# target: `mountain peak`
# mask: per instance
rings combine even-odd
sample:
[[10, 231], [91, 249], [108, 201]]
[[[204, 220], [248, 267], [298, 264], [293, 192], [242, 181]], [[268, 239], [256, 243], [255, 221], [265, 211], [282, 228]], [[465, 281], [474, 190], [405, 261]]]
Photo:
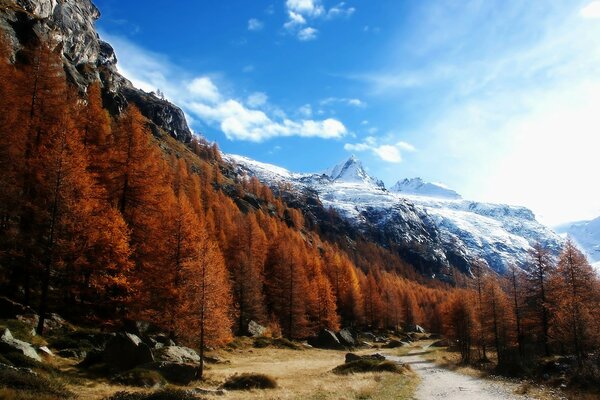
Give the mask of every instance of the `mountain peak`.
[[383, 182], [371, 176], [367, 173], [360, 160], [353, 154], [345, 161], [330, 168], [324, 172], [330, 179], [337, 182], [356, 183], [365, 183], [383, 188], [384, 186]]
[[450, 199], [461, 199], [462, 197], [455, 191], [446, 187], [447, 186], [437, 183], [424, 182], [422, 178], [417, 177], [415, 178], [399, 180], [395, 185], [390, 188], [390, 191], [403, 194]]

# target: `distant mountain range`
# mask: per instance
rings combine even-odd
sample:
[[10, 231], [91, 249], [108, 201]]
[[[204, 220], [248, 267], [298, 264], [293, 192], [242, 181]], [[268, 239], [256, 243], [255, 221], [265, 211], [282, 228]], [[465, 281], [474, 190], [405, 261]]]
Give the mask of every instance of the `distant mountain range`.
[[362, 232], [368, 232], [383, 245], [391, 243], [404, 249], [404, 257], [417, 266], [433, 275], [441, 274], [453, 267], [468, 273], [473, 262], [480, 259], [496, 272], [503, 273], [512, 264], [525, 268], [528, 252], [533, 244], [539, 242], [558, 253], [564, 240], [553, 231], [537, 221], [533, 213], [527, 208], [498, 204], [481, 203], [465, 200], [456, 192], [442, 185], [426, 182], [419, 178], [400, 180], [388, 190], [382, 181], [368, 174], [360, 161], [355, 156], [320, 173], [308, 174], [293, 173], [283, 168], [235, 155], [224, 155], [225, 159], [236, 165], [238, 173], [252, 175], [274, 188], [284, 183], [299, 193], [314, 192], [323, 206], [333, 208], [346, 220]]
[[556, 231], [560, 234], [571, 237], [574, 242], [586, 253], [591, 263], [593, 263], [596, 268], [600, 270], [600, 217], [589, 221], [581, 221], [562, 225], [556, 228]]

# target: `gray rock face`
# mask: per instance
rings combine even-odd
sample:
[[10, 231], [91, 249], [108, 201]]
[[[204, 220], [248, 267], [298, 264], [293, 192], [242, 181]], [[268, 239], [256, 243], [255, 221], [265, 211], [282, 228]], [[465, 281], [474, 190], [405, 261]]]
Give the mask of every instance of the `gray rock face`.
[[351, 332], [347, 329], [343, 329], [339, 332], [338, 332], [337, 336], [341, 344], [348, 347], [353, 347], [357, 344], [356, 343], [355, 339]]
[[192, 135], [182, 111], [172, 104], [153, 95], [134, 88], [130, 82], [118, 73], [116, 66], [117, 58], [112, 47], [100, 39], [95, 27], [95, 22], [100, 16], [100, 12], [90, 0], [7, 0], [6, 2], [14, 7], [0, 8], [0, 26], [7, 34], [15, 55], [24, 48], [39, 42], [50, 42], [60, 47], [62, 53], [65, 72], [70, 80], [84, 93], [91, 82], [100, 81], [103, 87], [106, 104], [113, 114], [118, 114], [129, 102], [139, 107], [143, 115], [152, 121], [155, 132], [164, 131], [182, 142], [190, 142]]
[[122, 370], [130, 369], [141, 364], [146, 364], [154, 361], [153, 355], [150, 349], [146, 344], [142, 342], [140, 338], [135, 335], [127, 333], [119, 333], [107, 342], [106, 347], [103, 352], [102, 357], [103, 361], [112, 368]]
[[192, 349], [186, 347], [178, 346], [167, 346], [154, 351], [156, 360], [161, 361], [179, 363], [200, 363], [200, 356]]
[[22, 354], [27, 357], [31, 358], [37, 361], [41, 361], [41, 358], [36, 351], [32, 345], [28, 343], [14, 338], [11, 333], [9, 329], [3, 328], [0, 332], [0, 353], [18, 352]]
[[265, 333], [266, 329], [265, 327], [261, 325], [254, 321], [250, 321], [248, 324], [248, 328], [247, 329], [249, 334], [253, 337], [259, 337], [261, 336]]

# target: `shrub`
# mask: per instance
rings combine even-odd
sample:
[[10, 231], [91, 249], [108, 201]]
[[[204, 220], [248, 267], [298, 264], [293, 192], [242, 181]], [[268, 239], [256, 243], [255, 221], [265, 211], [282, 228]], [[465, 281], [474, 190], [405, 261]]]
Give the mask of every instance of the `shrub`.
[[267, 389], [273, 389], [277, 387], [276, 379], [264, 374], [246, 373], [241, 375], [236, 374], [228, 378], [222, 386], [224, 389], [233, 390]]
[[355, 373], [382, 372], [402, 373], [410, 367], [389, 361], [382, 361], [370, 359], [361, 359], [355, 361], [349, 362], [341, 365], [333, 369], [333, 373], [343, 375]]
[[35, 398], [36, 396], [43, 397], [69, 398], [73, 397], [73, 394], [67, 390], [63, 384], [56, 382], [35, 374], [11, 369], [2, 369], [0, 372], [0, 387], [3, 387], [17, 390], [19, 392], [27, 392]]
[[113, 381], [124, 385], [142, 387], [149, 388], [163, 386], [167, 383], [165, 379], [159, 372], [150, 370], [140, 369], [136, 368], [122, 373], [114, 377]]
[[182, 390], [167, 389], [163, 389], [152, 393], [138, 393], [118, 392], [111, 396], [104, 399], [105, 400], [198, 400], [199, 398], [192, 394], [186, 391]]

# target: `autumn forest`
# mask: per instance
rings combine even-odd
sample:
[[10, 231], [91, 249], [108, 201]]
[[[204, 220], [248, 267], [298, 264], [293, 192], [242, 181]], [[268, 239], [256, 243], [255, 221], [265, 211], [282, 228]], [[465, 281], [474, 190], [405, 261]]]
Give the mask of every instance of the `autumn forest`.
[[[45, 317], [55, 311], [67, 319], [106, 330], [117, 329], [124, 320], [145, 320], [157, 325], [173, 338], [199, 350], [226, 345], [236, 336], [246, 335], [250, 320], [264, 325], [272, 336], [304, 341], [324, 329], [338, 331], [344, 327], [365, 331], [398, 331], [418, 325], [455, 343], [464, 364], [491, 360], [506, 374], [522, 375], [543, 356], [571, 355], [584, 375], [598, 374], [597, 354], [600, 348], [600, 281], [586, 259], [570, 241], [559, 256], [538, 244], [531, 252], [527, 271], [514, 266], [502, 277], [479, 262], [472, 263], [470, 274], [454, 273], [451, 280], [442, 281], [421, 275], [396, 251], [362, 239], [349, 243], [343, 234], [328, 233], [306, 220], [302, 212], [286, 203], [282, 188], [268, 188], [255, 177], [231, 175], [216, 145], [199, 137], [184, 145], [167, 135], [153, 134], [145, 117], [131, 104], [114, 116], [104, 107], [101, 83], [94, 83], [81, 94], [65, 78], [62, 59], [50, 46], [41, 43], [12, 63], [5, 39], [0, 45], [0, 285], [3, 294], [35, 309], [40, 317], [36, 332], [43, 335]], [[254, 198], [257, 207], [240, 207], [240, 197]]]

